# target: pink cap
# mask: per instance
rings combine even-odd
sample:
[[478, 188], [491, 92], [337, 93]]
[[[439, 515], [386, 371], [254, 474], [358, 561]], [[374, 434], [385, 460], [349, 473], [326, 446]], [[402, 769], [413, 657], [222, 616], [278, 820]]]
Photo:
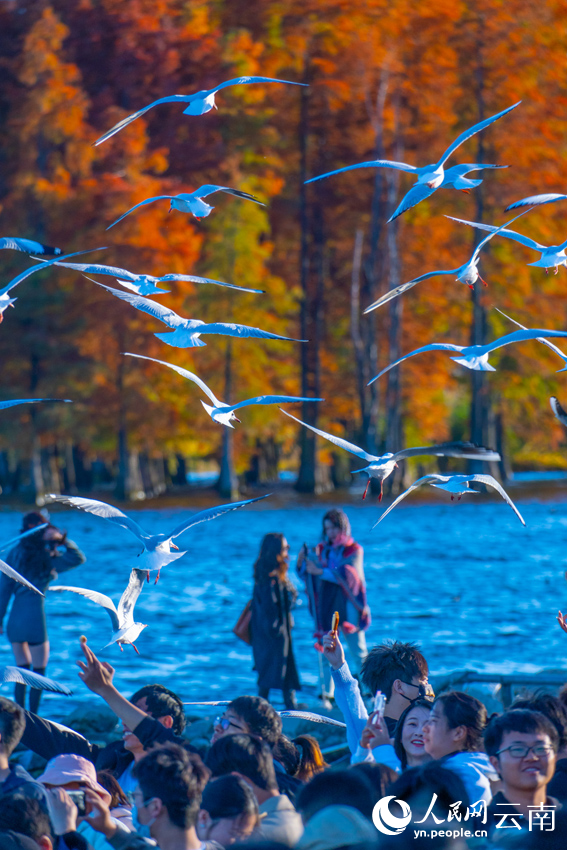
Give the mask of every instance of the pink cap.
[[63, 786], [72, 782], [81, 782], [98, 794], [106, 803], [110, 803], [111, 795], [97, 780], [96, 771], [93, 762], [74, 754], [62, 754], [51, 759], [48, 763], [44, 772], [37, 780], [41, 783], [54, 786]]

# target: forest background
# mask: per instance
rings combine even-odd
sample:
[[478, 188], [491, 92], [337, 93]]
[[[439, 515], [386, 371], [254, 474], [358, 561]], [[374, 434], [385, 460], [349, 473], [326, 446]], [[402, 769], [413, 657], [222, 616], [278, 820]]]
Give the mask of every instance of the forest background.
[[[365, 382], [398, 355], [431, 341], [482, 342], [513, 329], [495, 306], [531, 327], [566, 329], [567, 286], [563, 267], [557, 276], [525, 265], [538, 256], [519, 245], [496, 237], [482, 254], [481, 273], [489, 285], [472, 292], [448, 277], [432, 279], [366, 317], [361, 311], [384, 291], [428, 270], [457, 267], [469, 256], [478, 235], [443, 214], [501, 225], [506, 204], [533, 192], [565, 191], [567, 183], [567, 3], [560, 0], [433, 0], [430, 4], [397, 0], [60, 0], [56, 2], [3, 0], [0, 6], [0, 235], [33, 237], [68, 252], [107, 245], [91, 259], [151, 274], [193, 273], [267, 290], [262, 297], [180, 282], [159, 300], [183, 315], [210, 321], [235, 321], [310, 340], [308, 345], [210, 337], [205, 350], [170, 349], [152, 335], [164, 327], [69, 270], [52, 268], [29, 278], [14, 293], [19, 299], [0, 327], [0, 398], [46, 396], [73, 398], [74, 405], [21, 407], [5, 412], [0, 421], [0, 484], [5, 494], [116, 487], [116, 497], [151, 495], [186, 481], [187, 471], [218, 467], [222, 494], [277, 478], [278, 467], [298, 471], [298, 489], [311, 492], [346, 483], [359, 462], [286, 419], [275, 407], [247, 407], [235, 432], [213, 424], [201, 406], [199, 389], [164, 367], [121, 356], [127, 350], [174, 362], [198, 373], [225, 402], [271, 392], [321, 396], [327, 401], [294, 409], [296, 416], [375, 451], [465, 437], [503, 450], [502, 468], [567, 468], [564, 431], [549, 409], [549, 395], [567, 399], [557, 357], [537, 341], [504, 349], [491, 356], [496, 373], [469, 373], [440, 353], [413, 358], [368, 388]], [[305, 178], [378, 156], [422, 165], [435, 160], [460, 131], [520, 100], [523, 105], [462, 146], [449, 162], [487, 162], [511, 166], [489, 173], [471, 196], [445, 188], [388, 226], [387, 219], [412, 181], [387, 169], [361, 169], [304, 187]], [[201, 117], [183, 116], [179, 105], [157, 107], [97, 148], [92, 142], [123, 116], [164, 95], [192, 93], [236, 76], [257, 74], [308, 83], [309, 87], [262, 85], [231, 87], [217, 97], [218, 110]], [[268, 204], [265, 208], [222, 195], [214, 196], [215, 211], [202, 222], [154, 203], [105, 234], [108, 224], [144, 197], [188, 191], [208, 182], [249, 190]], [[515, 227], [547, 245], [566, 238], [565, 208], [560, 204], [530, 212]], [[26, 255], [0, 252], [0, 287], [27, 266]]]

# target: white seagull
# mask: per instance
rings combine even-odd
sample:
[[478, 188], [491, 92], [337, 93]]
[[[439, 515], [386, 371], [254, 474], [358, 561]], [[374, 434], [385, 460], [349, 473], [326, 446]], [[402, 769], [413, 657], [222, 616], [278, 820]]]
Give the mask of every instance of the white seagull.
[[213, 421], [233, 429], [232, 421], [240, 422], [234, 411], [250, 405], [265, 405], [298, 402], [315, 402], [324, 401], [324, 399], [286, 396], [272, 395], [260, 396], [248, 399], [232, 405], [219, 401], [207, 385], [198, 376], [183, 368], [174, 364], [145, 356], [126, 352], [124, 356], [130, 356], [151, 361], [168, 367], [199, 386], [212, 402], [213, 407], [201, 401], [202, 405]]
[[143, 551], [137, 556], [141, 559], [139, 568], [148, 574], [152, 571], [157, 571], [156, 584], [159, 578], [161, 568], [186, 554], [174, 544], [173, 540], [197, 524], [215, 519], [223, 514], [240, 508], [266, 498], [267, 496], [258, 497], [243, 501], [222, 505], [199, 512], [176, 526], [170, 534], [159, 533], [154, 535], [148, 534], [133, 520], [115, 507], [100, 501], [77, 497], [50, 494], [46, 497], [52, 501], [79, 509], [106, 519], [115, 524], [131, 532], [143, 546]]
[[[566, 365], [561, 369], [557, 370], [558, 372], [567, 371], [567, 355], [563, 352], [555, 345], [544, 338], [542, 337], [536, 339], [537, 341], [542, 343], [560, 357]], [[526, 326], [523, 325], [503, 312], [500, 308], [495, 308], [499, 313], [518, 327], [523, 330], [527, 330]]]
[[507, 211], [526, 206], [537, 206], [555, 202], [567, 199], [567, 194], [549, 193], [547, 194], [541, 194], [527, 197], [511, 204], [504, 209]]
[[[4, 573], [9, 578], [19, 583], [43, 597], [44, 595], [42, 592], [18, 572], [2, 560], [0, 558], [0, 572]], [[13, 540], [8, 542], [10, 543], [17, 542]], [[38, 530], [35, 527], [33, 531]], [[28, 536], [26, 534], [21, 536]], [[17, 540], [22, 538], [16, 538]]]
[[[403, 212], [418, 203], [444, 184], [444, 164], [454, 151], [463, 143], [474, 135], [487, 127], [520, 105], [519, 101], [510, 107], [476, 124], [458, 136], [456, 140], [447, 148], [438, 162], [419, 168], [402, 162], [383, 160], [376, 160], [350, 166], [312, 178], [305, 182], [309, 183], [343, 171], [370, 166], [391, 168], [411, 173], [417, 177], [417, 185], [425, 187], [422, 195], [415, 185], [413, 188], [414, 196], [409, 203], [407, 194], [389, 220], [390, 222]], [[472, 164], [472, 166], [466, 165], [465, 175], [470, 170], [478, 170], [488, 166]], [[468, 186], [458, 186], [455, 188], [473, 188]], [[455, 174], [456, 178], [464, 175]]]
[[105, 229], [109, 230], [136, 209], [159, 200], [170, 200], [169, 212], [173, 209], [191, 214], [198, 219], [208, 216], [214, 207], [206, 203], [203, 199], [217, 192], [223, 192], [244, 199], [250, 200], [262, 206], [266, 206], [253, 195], [233, 188], [210, 184], [205, 184], [192, 192], [173, 195], [165, 195], [148, 198], [132, 207]]
[[8, 548], [13, 546], [19, 542], [23, 539], [28, 537], [45, 529], [49, 524], [47, 521], [26, 531], [15, 537], [0, 545], [0, 551], [4, 551]]
[[427, 447], [408, 448], [394, 453], [386, 453], [381, 456], [376, 456], [366, 452], [361, 448], [341, 438], [318, 429], [300, 420], [291, 414], [281, 410], [284, 414], [328, 441], [370, 463], [362, 469], [355, 470], [351, 473], [365, 472], [368, 476], [368, 482], [362, 498], [365, 499], [372, 478], [378, 479], [380, 483], [380, 488], [379, 502], [383, 498], [383, 482], [394, 470], [398, 465], [397, 461], [412, 457], [426, 455], [475, 459], [486, 461], [497, 461], [501, 459], [498, 453], [483, 447], [479, 447], [469, 442], [460, 441], [448, 442]]
[[138, 623], [134, 621], [134, 608], [137, 600], [142, 590], [146, 575], [146, 571], [141, 569], [133, 568], [131, 572], [128, 584], [121, 597], [117, 609], [112, 601], [108, 596], [93, 590], [69, 586], [54, 586], [49, 589], [54, 592], [70, 591], [83, 596], [103, 607], [109, 615], [113, 631], [111, 641], [101, 649], [105, 649], [116, 642], [122, 652], [124, 644], [130, 644], [139, 655], [138, 650], [134, 643], [147, 624]]
[[136, 308], [158, 319], [171, 328], [174, 332], [156, 333], [154, 335], [171, 346], [179, 348], [201, 347], [207, 344], [200, 340], [201, 334], [215, 334], [243, 338], [249, 337], [289, 341], [304, 342], [306, 340], [296, 340], [248, 326], [229, 323], [206, 323], [200, 320], [182, 318], [172, 310], [150, 299], [114, 289], [103, 284], [92, 281], [122, 300], [126, 301]]
[[488, 357], [491, 352], [508, 344], [535, 339], [539, 341], [541, 337], [567, 337], [567, 332], [549, 330], [545, 329], [528, 329], [513, 332], [484, 345], [459, 346], [451, 343], [435, 343], [424, 346], [409, 353], [388, 366], [369, 381], [368, 386], [378, 379], [384, 374], [410, 357], [426, 351], [447, 351], [459, 353], [461, 356], [450, 359], [474, 371], [496, 371], [496, 369], [488, 363]]
[[166, 103], [182, 103], [187, 105], [182, 114], [186, 115], [199, 116], [207, 113], [216, 107], [215, 100], [216, 93], [230, 86], [244, 84], [269, 83], [278, 83], [304, 86], [306, 84], [260, 76], [251, 76], [231, 79], [209, 90], [202, 90], [190, 95], [174, 95], [160, 98], [134, 113], [121, 120], [94, 142], [95, 146], [99, 145], [154, 107]]
[[45, 398], [39, 398], [35, 399], [20, 399], [4, 401], [0, 401], [0, 410], [10, 408], [22, 404], [27, 403], [50, 402], [68, 403], [72, 403], [72, 400], [67, 399]]
[[37, 254], [60, 255], [62, 252], [60, 248], [52, 247], [36, 241], [24, 238], [16, 237], [2, 237], [0, 240], [0, 249], [8, 249], [30, 254]]
[[556, 397], [550, 397], [550, 404], [553, 412], [556, 418], [567, 428], [567, 413], [560, 403]]
[[522, 215], [526, 214], [529, 210], [525, 211], [492, 231], [480, 241], [465, 264], [457, 268], [446, 270], [438, 270], [426, 273], [410, 281], [390, 290], [364, 310], [365, 315], [414, 287], [417, 283], [439, 275], [455, 275], [457, 281], [467, 285], [470, 289], [474, 289], [474, 285], [479, 278], [486, 287], [487, 284], [479, 274], [478, 265], [482, 248], [497, 234]]
[[541, 258], [527, 265], [544, 268], [547, 274], [549, 268], [554, 268], [557, 275], [559, 265], [567, 265], [567, 257], [565, 250], [567, 247], [567, 240], [559, 245], [546, 246], [530, 238], [511, 230], [499, 228], [490, 225], [464, 220], [450, 216], [445, 216], [454, 221], [465, 224], [473, 228], [494, 233], [498, 231], [500, 235], [541, 253]]
[[380, 517], [373, 527], [374, 528], [409, 494], [424, 483], [451, 493], [451, 501], [456, 497], [459, 501], [462, 495], [469, 493], [480, 493], [470, 488], [470, 483], [478, 482], [494, 488], [514, 511], [523, 525], [525, 526], [525, 521], [507, 493], [493, 476], [484, 474], [473, 474], [469, 475], [457, 474], [453, 475], [431, 474], [417, 479], [408, 489], [398, 496]]
[[32, 274], [43, 269], [53, 265], [61, 259], [65, 259], [98, 250], [104, 250], [104, 248], [97, 248], [84, 251], [76, 252], [58, 257], [54, 259], [40, 262], [36, 265], [29, 268], [22, 272], [14, 278], [10, 282], [7, 286], [0, 290], [0, 324], [3, 319], [3, 313], [7, 308], [14, 303], [17, 299], [10, 297], [10, 291], [16, 286]]
[[[67, 686], [63, 685], [48, 677], [23, 668], [12, 666], [7, 666], [0, 669], [0, 683], [14, 682], [29, 686], [29, 687], [67, 695], [74, 693]], [[59, 728], [68, 729], [56, 723]]]
[[264, 294], [264, 290], [247, 288], [199, 276], [178, 274], [170, 274], [160, 277], [144, 274], [135, 274], [123, 268], [97, 264], [90, 264], [68, 263], [58, 261], [54, 265], [79, 271], [85, 273], [114, 276], [121, 285], [139, 295], [146, 296], [152, 294], [167, 294], [169, 291], [156, 286], [155, 283], [166, 283], [177, 281], [190, 282], [200, 284], [211, 284], [249, 293]]

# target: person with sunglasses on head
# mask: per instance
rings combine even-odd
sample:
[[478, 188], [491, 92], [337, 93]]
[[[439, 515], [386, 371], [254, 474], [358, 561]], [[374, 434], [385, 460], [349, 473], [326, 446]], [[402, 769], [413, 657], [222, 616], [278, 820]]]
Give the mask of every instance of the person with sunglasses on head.
[[286, 709], [297, 709], [295, 693], [301, 686], [292, 646], [292, 633], [293, 621], [291, 610], [298, 595], [288, 576], [289, 562], [289, 545], [282, 533], [268, 533], [263, 538], [259, 555], [254, 565], [254, 589], [252, 601], [250, 629], [255, 670], [258, 674], [258, 693], [262, 697], [268, 700], [270, 689], [282, 690]]
[[463, 782], [472, 805], [482, 802], [488, 805], [492, 798], [491, 783], [498, 781], [498, 775], [483, 748], [483, 734], [487, 719], [486, 709], [483, 703], [468, 693], [456, 691], [449, 691], [438, 696], [434, 702], [429, 716], [423, 726], [423, 733], [426, 752], [444, 767], [456, 773]]
[[[484, 733], [484, 744], [491, 763], [497, 772], [501, 781], [501, 791], [495, 794], [487, 813], [487, 827], [490, 834], [498, 835], [497, 829], [514, 826], [512, 816], [516, 824], [514, 831], [530, 829], [530, 813], [534, 811], [533, 807], [551, 807], [554, 812], [561, 808], [559, 801], [547, 795], [547, 787], [554, 774], [558, 747], [558, 734], [552, 722], [540, 712], [523, 709], [513, 709], [491, 719]], [[548, 810], [547, 820], [551, 824], [551, 818]], [[502, 827], [497, 827], [504, 820]]]

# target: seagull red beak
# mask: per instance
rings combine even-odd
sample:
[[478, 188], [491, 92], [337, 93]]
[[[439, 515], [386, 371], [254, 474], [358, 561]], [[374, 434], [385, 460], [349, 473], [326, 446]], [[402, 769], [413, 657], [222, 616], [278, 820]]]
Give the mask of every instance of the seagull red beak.
[[235, 422], [241, 423], [241, 419], [240, 421], [235, 415], [233, 418]]
[[173, 543], [170, 543], [170, 547], [175, 550], [179, 551], [179, 547]]

